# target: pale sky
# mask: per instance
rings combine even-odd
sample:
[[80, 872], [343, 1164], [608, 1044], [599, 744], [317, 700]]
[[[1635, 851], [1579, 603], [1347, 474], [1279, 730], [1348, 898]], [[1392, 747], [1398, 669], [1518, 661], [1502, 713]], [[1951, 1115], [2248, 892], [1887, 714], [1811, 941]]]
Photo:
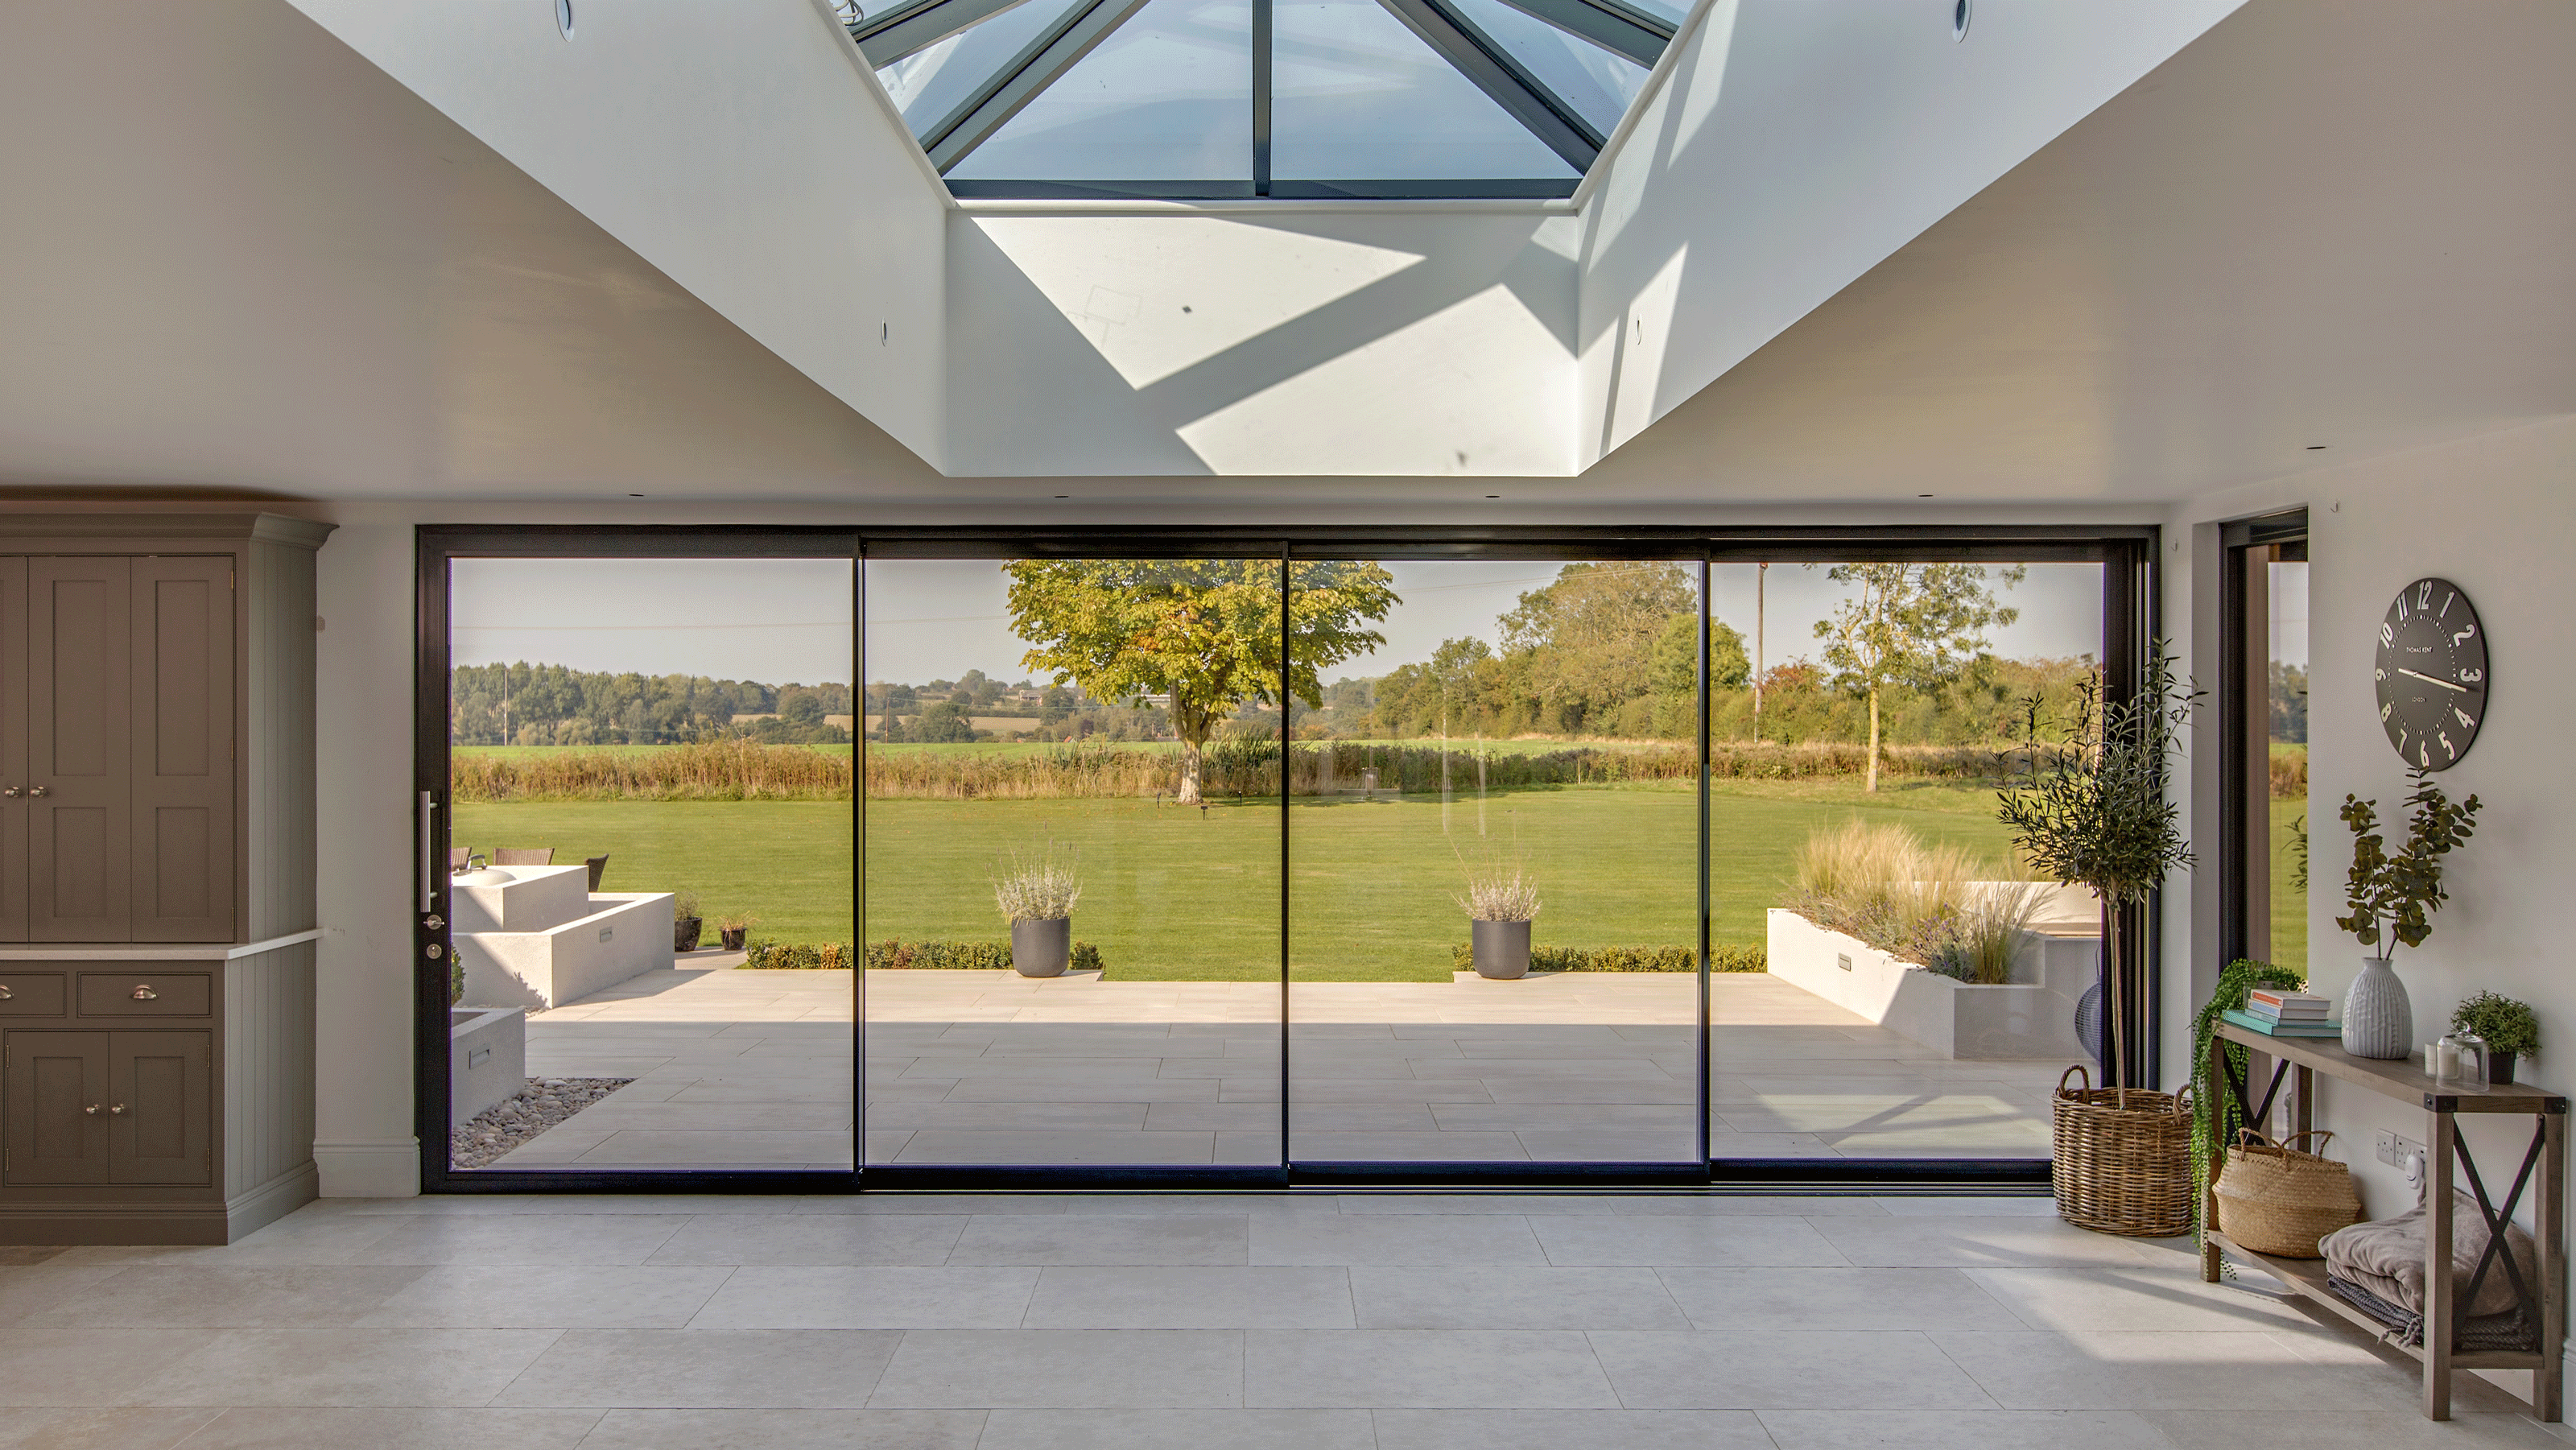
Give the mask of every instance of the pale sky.
[[[659, 560], [458, 560], [454, 566], [455, 662], [464, 665], [524, 660], [594, 670], [698, 674], [771, 683], [848, 680], [852, 585], [846, 560]], [[1003, 681], [1029, 676], [1008, 624], [1004, 579], [995, 560], [878, 560], [869, 562], [869, 678], [916, 684], [978, 668]], [[1387, 645], [1327, 673], [1335, 678], [1375, 674], [1425, 659], [1443, 639], [1471, 635], [1498, 644], [1497, 617], [1555, 575], [1555, 564], [1530, 561], [1396, 561], [1389, 564], [1401, 603], [1379, 627]], [[2100, 572], [2092, 564], [2040, 564], [2004, 600], [2022, 609], [2022, 620], [1991, 635], [1996, 652], [2007, 657], [2075, 655], [2100, 649]], [[1818, 652], [1812, 626], [1846, 592], [1826, 579], [1826, 568], [1777, 563], [1767, 571], [1765, 663], [1774, 665]], [[1729, 563], [1711, 569], [1714, 612], [1754, 642], [1757, 566]], [[2297, 653], [2304, 657], [2304, 609]]]

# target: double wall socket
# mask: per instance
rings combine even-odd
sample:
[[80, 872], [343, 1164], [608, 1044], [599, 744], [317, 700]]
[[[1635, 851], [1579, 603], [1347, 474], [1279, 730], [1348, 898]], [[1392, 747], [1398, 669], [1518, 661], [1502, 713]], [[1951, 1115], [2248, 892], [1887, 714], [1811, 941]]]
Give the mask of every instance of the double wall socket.
[[2429, 1152], [2423, 1144], [2386, 1130], [2380, 1130], [2374, 1135], [2377, 1161], [2390, 1166], [2403, 1168], [2410, 1157], [2424, 1157]]

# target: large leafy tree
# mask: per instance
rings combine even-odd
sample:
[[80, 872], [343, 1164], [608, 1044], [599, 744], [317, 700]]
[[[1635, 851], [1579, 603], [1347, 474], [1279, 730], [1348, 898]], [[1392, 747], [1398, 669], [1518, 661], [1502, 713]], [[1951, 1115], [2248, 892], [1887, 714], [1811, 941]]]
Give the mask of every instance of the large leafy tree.
[[[1816, 621], [1815, 636], [1825, 641], [1824, 662], [1836, 672], [1836, 686], [1867, 698], [1869, 719], [1866, 789], [1876, 791], [1881, 737], [1880, 704], [1882, 691], [1893, 683], [1928, 692], [1942, 687], [1973, 661], [1987, 657], [1986, 629], [2015, 622], [2019, 610], [1997, 603], [1986, 567], [1970, 564], [1859, 563], [1833, 566], [1827, 578], [1856, 588], [1830, 618]], [[2020, 583], [2026, 572], [2019, 565], [2000, 572], [2006, 588]]]
[[1385, 637], [1365, 625], [1383, 619], [1398, 601], [1389, 572], [1372, 561], [1315, 561], [1290, 563], [1285, 680], [1281, 660], [1281, 563], [1267, 560], [1021, 560], [1004, 565], [1013, 629], [1033, 646], [1023, 657], [1026, 666], [1078, 684], [1098, 700], [1125, 700], [1147, 695], [1169, 695], [1168, 715], [1184, 749], [1179, 802], [1200, 802], [1204, 745], [1217, 725], [1249, 701], [1280, 708], [1290, 695], [1320, 709], [1322, 689], [1317, 672], [1383, 645]]
[[1565, 564], [1550, 584], [1520, 595], [1517, 607], [1499, 619], [1505, 652], [1526, 665], [1528, 684], [1557, 729], [1598, 732], [1615, 727], [1621, 706], [1652, 693], [1656, 680], [1655, 649], [1675, 616], [1694, 616], [1700, 605], [1695, 581], [1685, 565], [1667, 560]]

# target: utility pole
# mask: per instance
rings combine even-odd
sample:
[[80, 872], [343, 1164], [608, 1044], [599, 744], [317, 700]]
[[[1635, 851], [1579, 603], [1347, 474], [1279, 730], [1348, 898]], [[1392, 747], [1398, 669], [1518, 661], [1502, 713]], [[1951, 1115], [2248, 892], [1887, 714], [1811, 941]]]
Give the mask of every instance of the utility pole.
[[1766, 592], [1768, 562], [1757, 564], [1757, 629], [1753, 686], [1753, 742], [1757, 744], [1761, 741], [1762, 686], [1764, 665], [1764, 647]]

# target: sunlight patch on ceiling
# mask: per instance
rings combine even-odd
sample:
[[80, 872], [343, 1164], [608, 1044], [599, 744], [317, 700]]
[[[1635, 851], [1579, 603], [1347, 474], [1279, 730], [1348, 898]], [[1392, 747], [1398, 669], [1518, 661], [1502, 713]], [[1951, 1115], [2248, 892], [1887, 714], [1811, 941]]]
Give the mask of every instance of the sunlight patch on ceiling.
[[1554, 334], [1507, 286], [1498, 284], [1185, 425], [1178, 434], [1216, 473], [1228, 475], [1341, 474], [1564, 476], [1575, 471], [1570, 446], [1576, 394], [1573, 361]]
[[1423, 261], [1421, 254], [1210, 217], [985, 217], [971, 219], [1058, 311], [1089, 341], [1131, 387], [1141, 389]]

